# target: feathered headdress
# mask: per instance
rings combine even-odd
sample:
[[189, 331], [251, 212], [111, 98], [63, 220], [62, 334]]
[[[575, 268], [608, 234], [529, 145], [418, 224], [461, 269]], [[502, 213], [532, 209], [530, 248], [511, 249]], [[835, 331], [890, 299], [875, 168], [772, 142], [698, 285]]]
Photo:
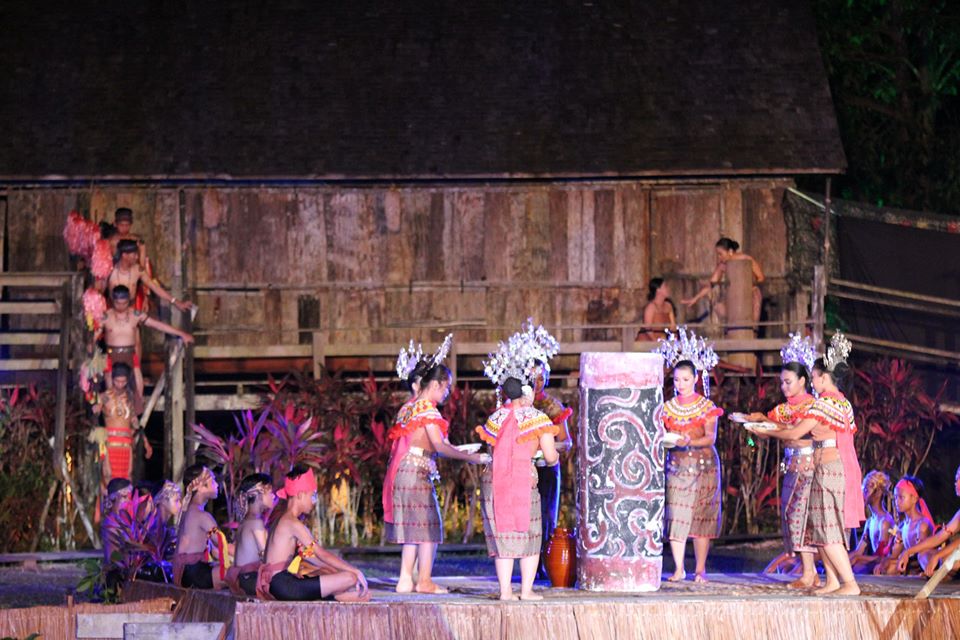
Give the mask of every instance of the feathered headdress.
[[660, 344], [653, 352], [662, 355], [668, 366], [672, 367], [684, 360], [692, 362], [695, 368], [700, 372], [705, 396], [709, 398], [709, 373], [717, 364], [719, 360], [712, 343], [690, 331], [688, 335], [687, 326], [679, 326], [676, 334], [666, 329], [667, 339], [659, 339]]
[[832, 336], [824, 358], [824, 363], [828, 372], [832, 372], [838, 364], [846, 362], [852, 349], [852, 343], [839, 331]]
[[532, 334], [525, 331], [513, 335], [505, 342], [499, 342], [497, 350], [488, 355], [489, 359], [483, 362], [485, 374], [495, 386], [500, 387], [509, 378], [515, 378], [525, 385], [530, 385], [532, 381], [534, 365], [538, 362], [546, 363], [551, 356], [538, 341], [532, 338]]
[[804, 365], [809, 373], [812, 369], [814, 363], [818, 356], [815, 347], [811, 338], [807, 336], [802, 336], [798, 333], [791, 333], [789, 341], [781, 348], [780, 352], [783, 364], [794, 362], [800, 363]]

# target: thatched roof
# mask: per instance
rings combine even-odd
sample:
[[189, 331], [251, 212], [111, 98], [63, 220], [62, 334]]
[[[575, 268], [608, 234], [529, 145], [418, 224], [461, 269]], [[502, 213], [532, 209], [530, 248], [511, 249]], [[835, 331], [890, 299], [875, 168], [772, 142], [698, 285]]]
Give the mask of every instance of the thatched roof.
[[227, 8], [216, 2], [135, 2], [73, 3], [55, 12], [46, 3], [5, 3], [0, 9], [3, 100], [0, 104], [0, 177], [182, 177], [394, 179], [779, 174], [840, 171], [846, 165], [810, 10], [806, 0], [618, 1], [532, 0], [514, 3], [493, 1], [361, 0], [334, 3], [280, 1]]

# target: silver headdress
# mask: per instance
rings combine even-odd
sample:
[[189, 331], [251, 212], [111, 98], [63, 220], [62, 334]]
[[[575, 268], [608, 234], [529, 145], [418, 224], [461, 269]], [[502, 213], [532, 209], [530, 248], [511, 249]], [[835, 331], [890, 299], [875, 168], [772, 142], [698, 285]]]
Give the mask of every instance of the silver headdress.
[[544, 328], [542, 324], [534, 327], [534, 323], [533, 318], [528, 318], [521, 326], [521, 330], [520, 335], [525, 339], [539, 345], [543, 352], [545, 357], [542, 361], [546, 364], [548, 360], [554, 357], [560, 350], [560, 342]]
[[688, 335], [687, 326], [679, 326], [676, 335], [669, 330], [664, 330], [668, 337], [659, 339], [660, 345], [652, 352], [661, 354], [669, 367], [673, 367], [679, 362], [685, 360], [692, 362], [695, 368], [700, 372], [705, 396], [709, 398], [709, 373], [717, 364], [719, 360], [712, 343], [690, 331]]
[[401, 348], [396, 363], [396, 371], [399, 378], [406, 380], [413, 371], [423, 356], [422, 346], [418, 343], [415, 347], [414, 340], [410, 340], [409, 348]]
[[499, 387], [509, 378], [515, 378], [525, 385], [532, 385], [532, 372], [537, 361], [546, 363], [549, 357], [541, 344], [535, 340], [529, 339], [527, 332], [513, 334], [506, 342], [499, 342], [497, 350], [489, 355], [489, 359], [483, 362], [485, 374], [495, 386]]
[[432, 357], [432, 364], [435, 365], [442, 363], [446, 358], [452, 345], [453, 333], [447, 335]]
[[811, 338], [807, 336], [802, 336], [798, 333], [790, 333], [790, 341], [783, 346], [780, 351], [783, 364], [794, 362], [802, 363], [810, 373], [818, 356], [815, 347]]
[[436, 365], [442, 363], [448, 355], [452, 344], [453, 334], [451, 333], [446, 336], [441, 344], [433, 355], [424, 356], [421, 344], [415, 344], [413, 340], [410, 341], [409, 346], [400, 350], [396, 364], [396, 370], [398, 377], [403, 380], [407, 380], [416, 367], [421, 361], [425, 361], [432, 365]]
[[828, 372], [832, 372], [838, 364], [846, 362], [852, 349], [852, 343], [841, 332], [837, 331], [832, 337], [828, 348], [824, 357], [824, 363]]

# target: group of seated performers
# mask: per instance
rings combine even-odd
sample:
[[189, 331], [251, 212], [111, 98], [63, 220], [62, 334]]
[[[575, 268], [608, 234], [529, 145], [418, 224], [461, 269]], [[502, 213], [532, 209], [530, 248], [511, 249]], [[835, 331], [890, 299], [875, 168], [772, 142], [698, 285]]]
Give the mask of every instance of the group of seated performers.
[[[918, 478], [906, 474], [894, 486], [888, 474], [874, 469], [866, 475], [863, 482], [863, 496], [867, 506], [868, 516], [856, 547], [850, 554], [851, 563], [857, 573], [872, 573], [876, 575], [932, 575], [940, 565], [960, 543], [944, 544], [960, 530], [960, 511], [943, 527], [937, 527], [923, 497], [924, 485]], [[960, 467], [955, 478], [955, 489], [960, 496]]]
[[313, 471], [297, 465], [285, 476], [283, 487], [275, 493], [270, 475], [253, 474], [243, 479], [235, 495], [239, 523], [232, 546], [205, 505], [219, 496], [219, 484], [213, 472], [199, 463], [184, 470], [182, 495], [178, 485], [168, 481], [153, 495], [141, 488], [135, 489], [127, 479], [114, 479], [108, 485], [102, 534], [107, 581], [115, 583], [122, 578], [116, 553], [124, 544], [131, 527], [118, 515], [125, 511], [145, 526], [166, 528], [170, 542], [160, 566], [143, 566], [135, 578], [172, 583], [185, 588], [210, 589], [229, 588], [235, 595], [277, 600], [317, 600], [362, 601], [370, 598], [366, 580], [360, 570], [318, 545], [301, 519], [315, 505], [317, 486]]

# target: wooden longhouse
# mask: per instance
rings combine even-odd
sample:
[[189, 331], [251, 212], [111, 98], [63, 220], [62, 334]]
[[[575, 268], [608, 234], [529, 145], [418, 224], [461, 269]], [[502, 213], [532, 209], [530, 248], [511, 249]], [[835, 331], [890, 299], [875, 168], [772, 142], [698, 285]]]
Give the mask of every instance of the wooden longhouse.
[[[163, 284], [198, 303], [196, 372], [231, 374], [327, 363], [386, 371], [397, 346], [413, 337], [434, 344], [445, 330], [456, 331], [463, 369], [477, 370], [478, 355], [529, 316], [556, 330], [567, 345], [631, 349], [651, 276], [667, 277], [677, 299], [693, 293], [714, 267], [714, 244], [721, 235], [735, 238], [766, 270], [764, 336], [778, 337], [807, 321], [809, 298], [792, 272], [783, 194], [798, 174], [837, 174], [846, 163], [807, 1], [678, 3], [640, 0], [605, 3], [559, 0], [523, 4], [371, 1], [330, 5], [293, 1], [225, 10], [211, 3], [105, 3], [90, 13], [76, 6], [51, 15], [27, 5], [2, 9], [12, 37], [0, 39], [0, 58], [6, 60], [0, 116], [5, 134], [0, 150], [4, 330], [12, 335], [60, 328], [58, 316], [37, 317], [16, 302], [51, 295], [31, 289], [30, 274], [66, 272], [70, 265], [61, 233], [67, 212], [77, 208], [95, 220], [111, 220], [116, 207], [130, 207]], [[57, 367], [56, 337], [3, 347], [8, 370], [17, 359]], [[702, 309], [679, 312], [682, 320], [702, 314]], [[163, 356], [156, 353], [151, 367], [156, 376]]]

